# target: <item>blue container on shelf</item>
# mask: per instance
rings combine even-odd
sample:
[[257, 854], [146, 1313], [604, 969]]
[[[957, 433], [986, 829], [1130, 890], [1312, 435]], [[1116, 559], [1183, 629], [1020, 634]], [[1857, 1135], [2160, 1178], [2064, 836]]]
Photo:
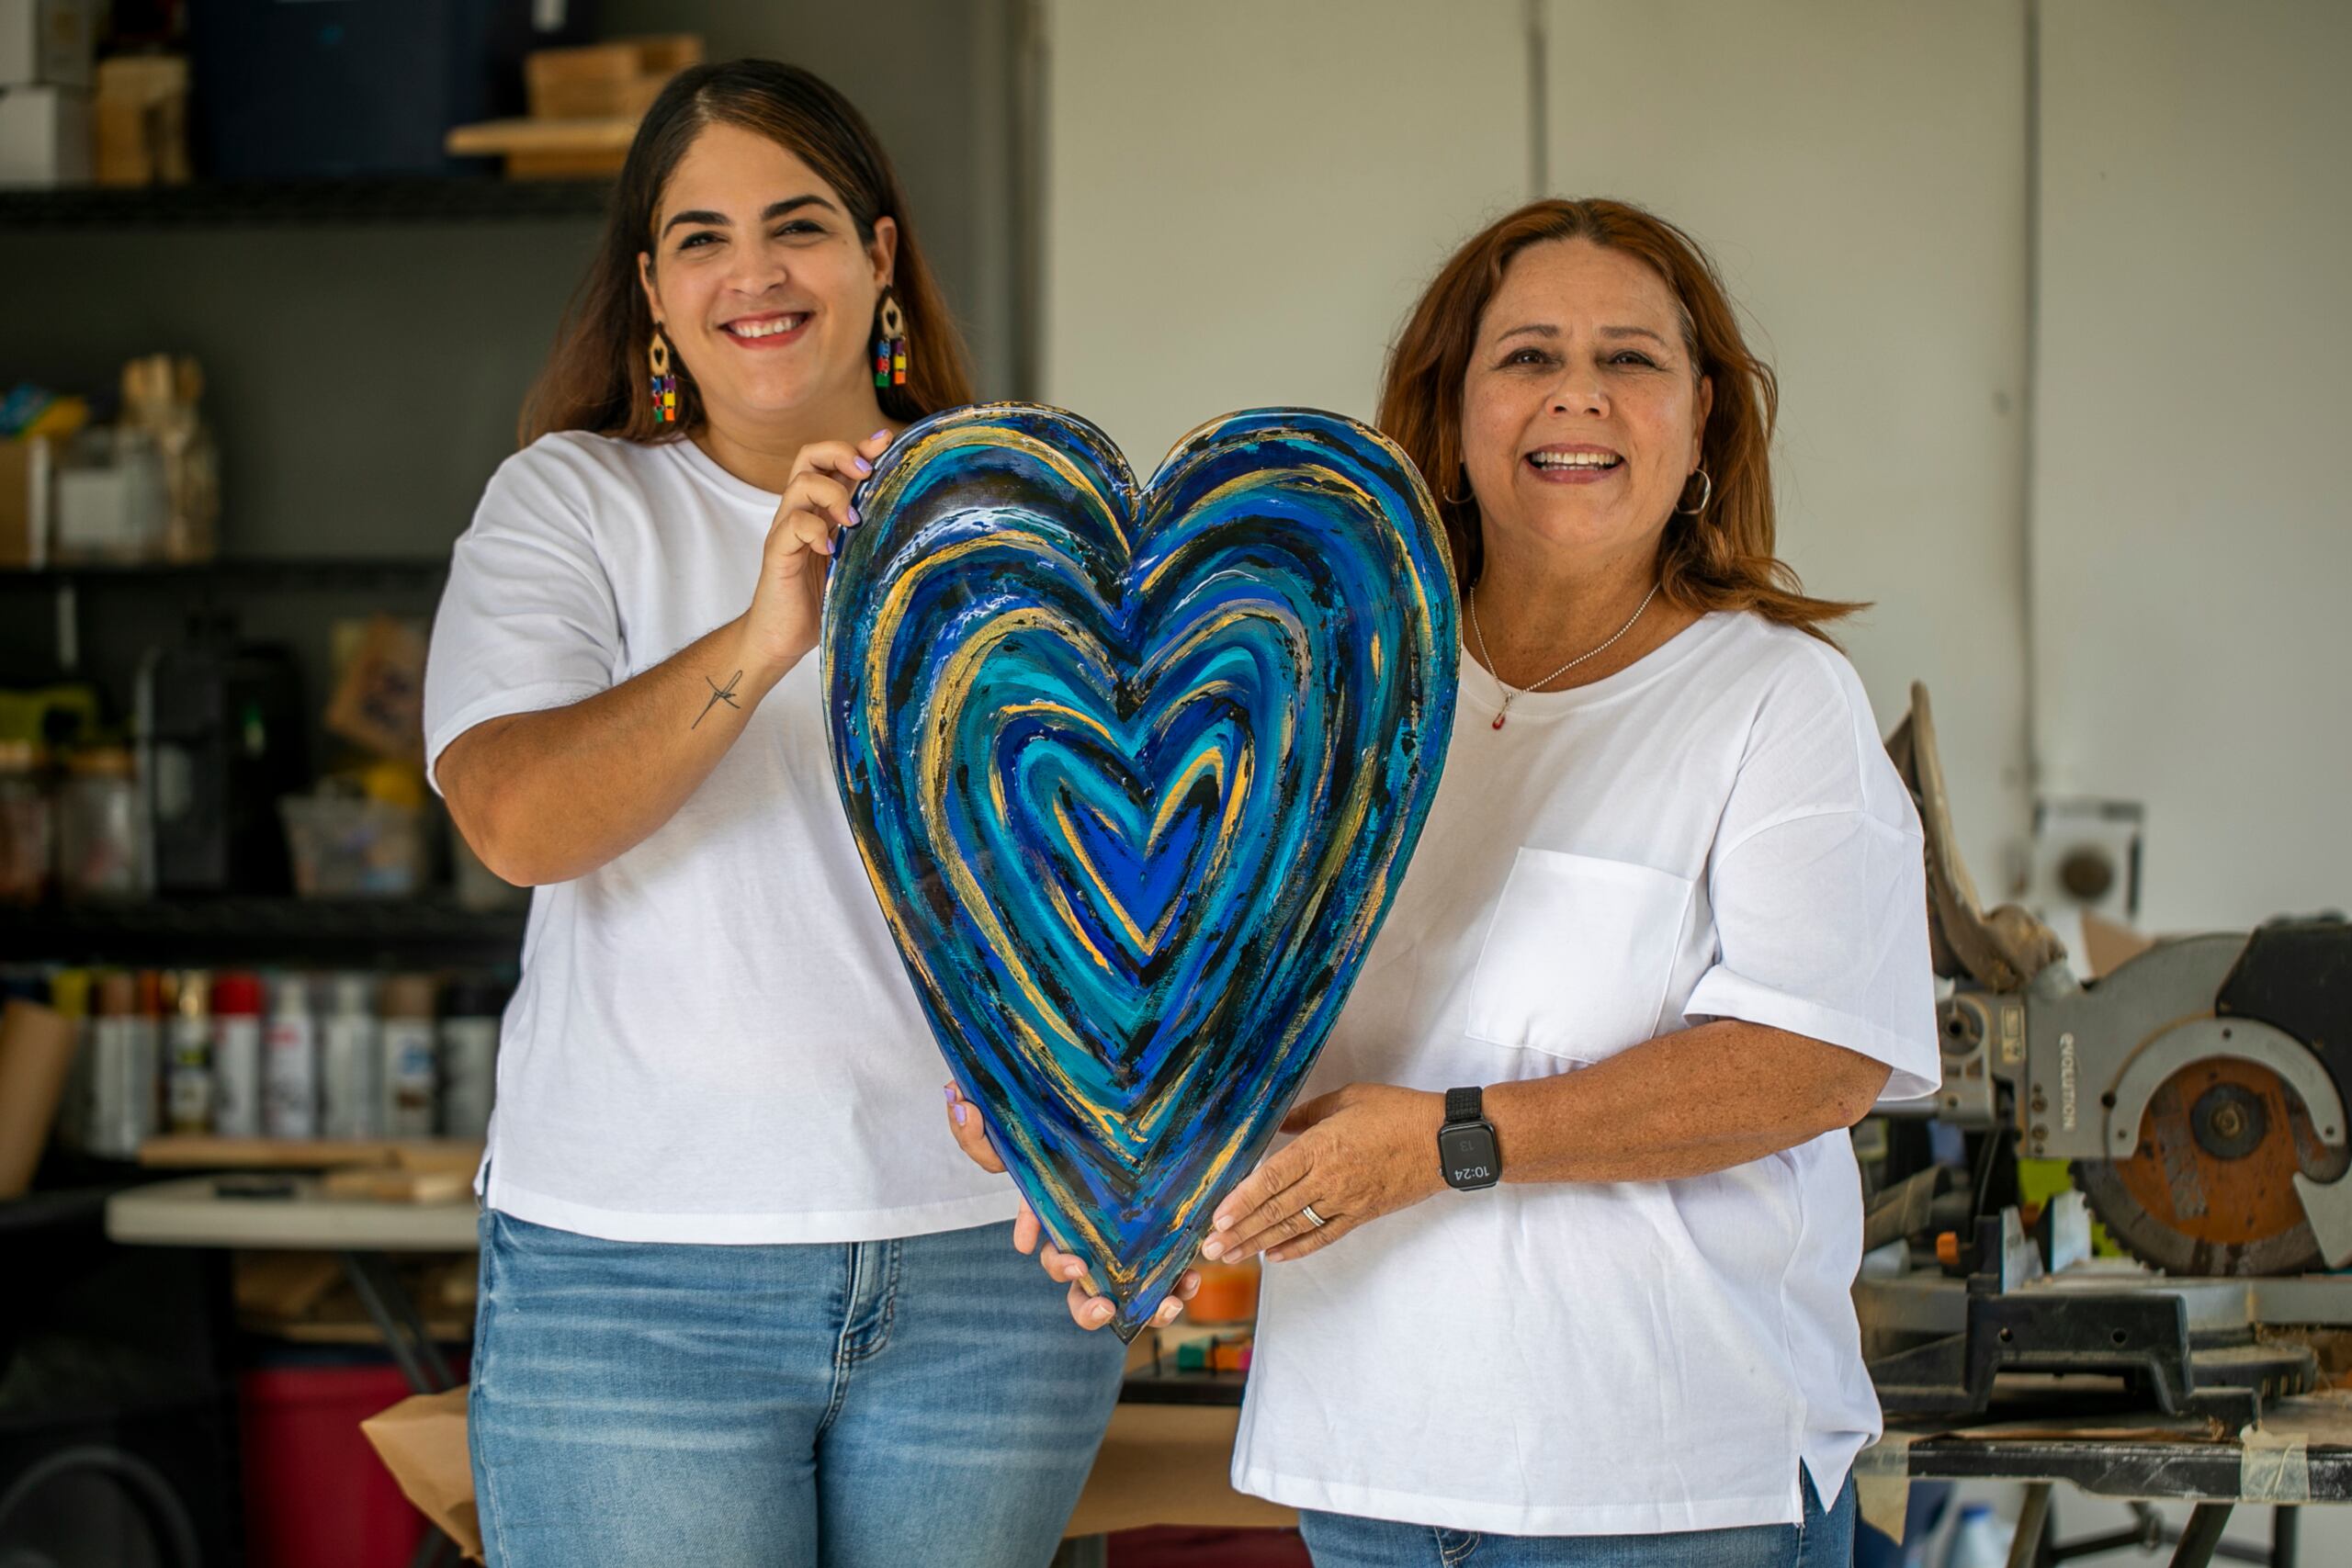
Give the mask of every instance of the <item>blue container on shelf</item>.
[[589, 0], [336, 0], [328, 4], [286, 4], [281, 0], [209, 0], [191, 14], [189, 38], [198, 174], [209, 180], [447, 175], [481, 165], [481, 161], [450, 158], [442, 141], [452, 127], [523, 112], [522, 60], [532, 50], [582, 42], [592, 20]]

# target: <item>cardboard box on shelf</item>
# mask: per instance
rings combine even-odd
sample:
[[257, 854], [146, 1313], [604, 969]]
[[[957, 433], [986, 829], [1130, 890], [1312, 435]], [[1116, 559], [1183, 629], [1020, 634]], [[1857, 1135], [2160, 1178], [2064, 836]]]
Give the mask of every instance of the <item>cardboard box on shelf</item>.
[[639, 74], [638, 51], [625, 43], [608, 43], [574, 48], [535, 51], [525, 58], [525, 80], [529, 117], [543, 119], [599, 118], [623, 114], [625, 95]]
[[37, 569], [49, 565], [50, 506], [53, 443], [45, 435], [0, 441], [0, 568]]
[[21, 85], [0, 89], [0, 186], [51, 186], [85, 184], [91, 179], [93, 145], [89, 96], [81, 88], [49, 85]]
[[673, 75], [704, 58], [703, 39], [697, 35], [682, 34], [615, 40], [590, 46], [535, 51], [524, 62], [529, 117], [457, 126], [445, 137], [445, 150], [456, 156], [500, 156], [509, 179], [605, 177], [618, 173], [640, 118]]
[[525, 60], [526, 98], [530, 118], [541, 119], [639, 118], [672, 75], [704, 58], [700, 35], [682, 34], [624, 39], [574, 48], [534, 51]]
[[0, 87], [43, 85], [85, 87], [90, 85], [98, 0], [0, 0]]
[[188, 63], [184, 57], [170, 54], [114, 57], [98, 63], [92, 107], [95, 139], [95, 179], [100, 185], [130, 186], [187, 183], [190, 176], [187, 128]]

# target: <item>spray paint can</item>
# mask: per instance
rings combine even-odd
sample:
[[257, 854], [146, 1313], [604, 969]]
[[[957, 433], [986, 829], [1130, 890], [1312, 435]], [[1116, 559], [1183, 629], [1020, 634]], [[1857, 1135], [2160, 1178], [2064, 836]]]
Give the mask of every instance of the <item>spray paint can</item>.
[[95, 1053], [90, 1015], [95, 976], [86, 969], [63, 967], [51, 976], [50, 1006], [67, 1020], [74, 1031], [75, 1043], [56, 1125], [56, 1134], [62, 1145], [72, 1150], [90, 1151]]
[[[153, 1134], [157, 1123], [159, 1023], [152, 1010], [156, 1005], [154, 976], [108, 972], [98, 983], [92, 1043], [94, 1051], [90, 1152], [112, 1159], [134, 1159], [142, 1142]], [[142, 1013], [142, 1000], [151, 1010]]]
[[435, 1021], [435, 985], [430, 976], [404, 973], [386, 978], [380, 995], [382, 1059], [386, 1135], [395, 1138], [431, 1137], [436, 1130], [436, 1100], [439, 1085], [438, 1044]]
[[504, 995], [503, 988], [489, 979], [476, 976], [452, 983], [445, 1000], [440, 1032], [444, 1084], [444, 1132], [448, 1137], [479, 1141], [486, 1136], [494, 1095], [496, 1057]]
[[311, 1008], [308, 976], [298, 973], [281, 973], [272, 981], [271, 1011], [263, 1034], [263, 1129], [266, 1136], [280, 1139], [311, 1139], [318, 1136], [319, 1068], [316, 1021]]
[[168, 1125], [174, 1134], [202, 1134], [212, 1131], [214, 1084], [211, 1064], [212, 1033], [209, 1009], [209, 976], [202, 970], [187, 970], [176, 974], [174, 1003], [166, 1027], [168, 1071], [166, 1099]]
[[222, 1137], [253, 1138], [262, 1135], [263, 987], [259, 976], [244, 971], [221, 974], [214, 983], [212, 999], [214, 1101], [214, 1130]]
[[353, 971], [334, 977], [330, 1005], [321, 1023], [324, 1135], [331, 1139], [374, 1139], [385, 1136], [380, 1032], [375, 1009], [375, 981], [371, 975]]

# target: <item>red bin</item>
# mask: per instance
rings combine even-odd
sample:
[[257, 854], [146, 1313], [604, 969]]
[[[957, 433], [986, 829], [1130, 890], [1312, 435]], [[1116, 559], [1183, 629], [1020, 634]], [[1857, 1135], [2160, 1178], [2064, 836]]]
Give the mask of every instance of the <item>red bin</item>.
[[407, 1397], [412, 1392], [397, 1369], [387, 1365], [269, 1367], [242, 1373], [240, 1393], [249, 1562], [253, 1568], [314, 1568], [332, 1563], [356, 1568], [405, 1568], [427, 1528], [425, 1519], [404, 1497], [359, 1428], [359, 1423]]

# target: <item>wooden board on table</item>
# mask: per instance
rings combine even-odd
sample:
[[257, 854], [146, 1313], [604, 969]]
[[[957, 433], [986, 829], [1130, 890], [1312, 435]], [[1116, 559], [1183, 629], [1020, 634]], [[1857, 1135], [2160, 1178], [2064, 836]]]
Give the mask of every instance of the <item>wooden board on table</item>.
[[458, 1170], [469, 1177], [480, 1162], [483, 1147], [480, 1141], [458, 1139], [303, 1140], [220, 1137], [198, 1134], [173, 1134], [150, 1138], [140, 1145], [139, 1163], [151, 1168], [198, 1169], [326, 1169], [353, 1166], [388, 1167], [411, 1171]]
[[332, 1168], [322, 1178], [322, 1187], [328, 1197], [365, 1199], [393, 1202], [424, 1203], [455, 1201], [464, 1196], [471, 1185], [471, 1169], [450, 1167], [429, 1169], [413, 1169], [395, 1167], [355, 1166]]

